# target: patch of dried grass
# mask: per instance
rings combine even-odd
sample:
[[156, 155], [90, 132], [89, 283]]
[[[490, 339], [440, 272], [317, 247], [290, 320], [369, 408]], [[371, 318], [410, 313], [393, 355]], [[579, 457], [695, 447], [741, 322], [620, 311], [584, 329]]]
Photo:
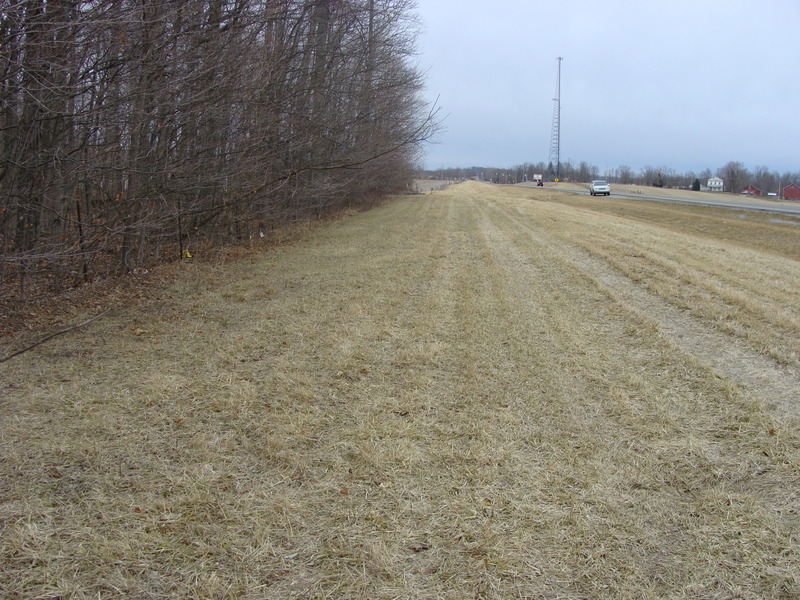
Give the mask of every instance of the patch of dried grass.
[[[591, 204], [578, 197], [560, 197], [559, 201], [583, 208], [560, 222], [554, 232], [596, 255], [659, 296], [722, 330], [743, 340], [782, 363], [797, 368], [800, 364], [800, 310], [795, 291], [800, 285], [800, 269], [796, 260], [798, 245], [797, 226], [756, 213], [739, 218], [730, 211], [700, 207], [667, 207], [632, 201], [593, 199]], [[597, 212], [615, 216], [598, 220]]]
[[0, 588], [7, 597], [387, 598], [540, 597], [639, 598], [798, 595], [799, 444], [796, 424], [664, 340], [652, 320], [631, 313], [581, 270], [565, 261], [563, 230], [577, 231], [574, 211], [558, 206], [524, 206], [505, 189], [469, 184], [392, 204], [330, 224], [292, 246], [215, 265], [196, 264], [145, 309], [131, 308], [2, 366]]

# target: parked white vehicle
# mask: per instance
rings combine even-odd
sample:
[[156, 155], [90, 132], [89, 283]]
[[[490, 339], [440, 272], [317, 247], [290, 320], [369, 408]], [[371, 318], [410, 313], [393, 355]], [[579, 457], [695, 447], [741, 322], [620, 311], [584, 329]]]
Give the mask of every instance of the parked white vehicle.
[[589, 186], [589, 191], [591, 196], [600, 195], [610, 195], [611, 190], [610, 186], [606, 181], [602, 180], [593, 180]]

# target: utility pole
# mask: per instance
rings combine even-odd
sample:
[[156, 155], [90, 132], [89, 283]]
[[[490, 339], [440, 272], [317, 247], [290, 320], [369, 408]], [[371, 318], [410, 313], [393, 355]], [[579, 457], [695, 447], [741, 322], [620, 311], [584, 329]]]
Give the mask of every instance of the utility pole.
[[550, 162], [554, 165], [555, 171], [555, 176], [556, 180], [560, 180], [561, 176], [560, 165], [560, 116], [561, 112], [560, 103], [560, 89], [561, 67], [562, 57], [557, 57], [557, 67], [556, 90], [554, 101], [553, 118], [550, 145]]

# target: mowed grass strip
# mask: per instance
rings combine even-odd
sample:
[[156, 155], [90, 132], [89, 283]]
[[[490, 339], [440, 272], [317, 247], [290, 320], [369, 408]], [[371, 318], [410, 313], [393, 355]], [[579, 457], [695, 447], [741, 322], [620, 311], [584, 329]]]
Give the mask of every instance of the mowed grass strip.
[[676, 306], [689, 311], [720, 329], [752, 344], [781, 363], [800, 368], [800, 303], [796, 297], [800, 285], [800, 218], [752, 211], [737, 211], [698, 206], [690, 207], [650, 202], [592, 199], [562, 195], [553, 195], [549, 200], [577, 207], [570, 218], [559, 222], [556, 234], [601, 257], [632, 279]]
[[[788, 598], [800, 596], [800, 443], [796, 418], [776, 410], [710, 369], [705, 360], [668, 345], [652, 322], [615, 301], [584, 270], [564, 259], [574, 247], [589, 248], [624, 272], [600, 232], [624, 229], [666, 251], [686, 240], [678, 230], [614, 215], [592, 214], [506, 187], [469, 184], [405, 199], [326, 225], [296, 244], [222, 264], [194, 264], [155, 302], [123, 311], [0, 366], [0, 592], [8, 598], [188, 597], [203, 598]], [[740, 263], [739, 252], [760, 261], [762, 250], [731, 247], [736, 262], [703, 267], [722, 281]], [[797, 265], [787, 261], [782, 277], [794, 276]], [[768, 305], [750, 289], [755, 297], [751, 311]]]

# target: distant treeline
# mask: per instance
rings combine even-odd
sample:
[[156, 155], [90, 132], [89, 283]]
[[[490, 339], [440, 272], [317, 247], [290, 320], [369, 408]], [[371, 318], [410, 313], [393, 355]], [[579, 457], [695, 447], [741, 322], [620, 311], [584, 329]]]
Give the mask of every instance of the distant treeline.
[[[637, 171], [625, 165], [610, 171], [601, 172], [597, 166], [582, 162], [576, 165], [570, 162], [561, 163], [560, 168], [561, 179], [566, 181], [585, 182], [601, 178], [613, 183], [648, 185], [663, 187], [691, 189], [697, 180], [704, 187], [710, 177], [717, 176], [725, 180], [725, 191], [733, 191], [737, 193], [746, 186], [753, 185], [761, 190], [766, 194], [772, 192], [779, 193], [780, 189], [792, 183], [800, 184], [800, 172], [777, 173], [764, 166], [757, 166], [751, 172], [742, 162], [732, 161], [713, 172], [709, 169], [697, 172], [679, 173], [667, 167], [655, 167], [647, 166]], [[543, 175], [546, 180], [552, 181], [556, 176], [556, 170], [553, 165], [541, 162], [516, 165], [509, 168], [486, 167], [453, 168], [422, 171], [417, 176], [423, 178], [452, 180], [473, 179], [501, 183], [518, 183], [532, 180], [534, 173]]]
[[405, 187], [411, 180], [420, 145], [437, 129], [434, 117], [418, 97], [423, 81], [413, 62], [417, 26], [409, 0], [180, 0], [98, 0], [90, 2], [4, 1], [0, 21], [0, 278], [6, 297], [11, 287], [22, 297], [33, 282], [59, 288], [100, 275], [130, 270], [161, 258], [185, 255], [199, 238], [211, 243], [256, 235], [290, 221], [314, 218], [345, 205], [365, 203]]

